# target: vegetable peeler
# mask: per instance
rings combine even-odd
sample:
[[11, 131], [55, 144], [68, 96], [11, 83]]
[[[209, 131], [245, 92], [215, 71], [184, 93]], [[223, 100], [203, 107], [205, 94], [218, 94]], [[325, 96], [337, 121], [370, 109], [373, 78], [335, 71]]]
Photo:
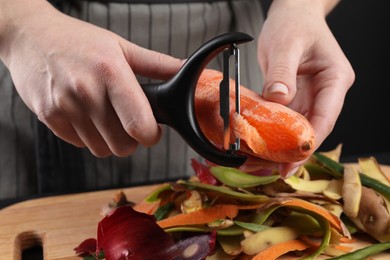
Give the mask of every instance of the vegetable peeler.
[[[240, 146], [240, 139], [236, 138], [235, 142], [230, 143], [230, 117], [229, 80], [231, 64], [230, 59], [233, 55], [235, 59], [234, 67], [235, 89], [235, 112], [240, 114], [240, 94], [239, 89], [240, 85], [239, 68], [239, 51], [237, 44], [243, 43], [253, 40], [253, 36], [240, 32], [233, 33], [226, 33], [211, 39], [199, 47], [187, 60], [176, 75], [166, 82], [141, 85], [149, 101], [155, 117], [158, 123], [165, 124], [176, 130], [192, 149], [207, 160], [220, 165], [231, 167], [237, 167], [243, 164], [247, 158], [236, 153]], [[223, 78], [220, 84], [220, 115], [223, 120], [223, 132], [224, 148], [220, 149], [215, 146], [205, 137], [200, 128], [197, 121], [195, 111], [195, 91], [198, 79], [206, 65], [221, 52], [223, 52]]]

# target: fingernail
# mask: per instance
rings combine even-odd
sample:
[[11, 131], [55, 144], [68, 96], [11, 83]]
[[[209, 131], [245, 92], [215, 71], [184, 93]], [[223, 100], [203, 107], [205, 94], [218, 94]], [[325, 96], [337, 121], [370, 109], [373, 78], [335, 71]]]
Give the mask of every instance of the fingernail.
[[285, 177], [286, 178], [288, 178], [292, 176], [297, 172], [299, 167], [296, 167], [294, 168], [287, 173]]
[[276, 83], [274, 84], [268, 88], [268, 93], [275, 94], [281, 94], [285, 95], [288, 94], [289, 90], [286, 85], [285, 85], [282, 83]]

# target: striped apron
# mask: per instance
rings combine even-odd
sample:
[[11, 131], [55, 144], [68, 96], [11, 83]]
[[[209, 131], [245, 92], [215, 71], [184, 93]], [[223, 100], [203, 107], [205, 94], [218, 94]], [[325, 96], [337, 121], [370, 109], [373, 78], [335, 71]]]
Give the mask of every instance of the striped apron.
[[[54, 136], [48, 128], [37, 120], [36, 116], [27, 108], [16, 92], [7, 69], [0, 61], [0, 199], [24, 197], [34, 195], [43, 195], [101, 189], [123, 187], [186, 177], [193, 174], [190, 164], [191, 158], [201, 159], [181, 138], [175, 131], [167, 127], [163, 127], [163, 134], [159, 143], [151, 148], [139, 147], [134, 154], [126, 158], [120, 158], [113, 156], [106, 158], [95, 158], [88, 150], [74, 147]], [[239, 46], [241, 53], [241, 83], [259, 92], [263, 83], [256, 56], [257, 37], [262, 25], [264, 15], [259, 1], [255, 0], [207, 1], [203, 0], [173, 0], [169, 2], [162, 0], [140, 0], [138, 1], [52, 1], [53, 4], [63, 12], [69, 15], [110, 30], [138, 45], [180, 58], [186, 58], [204, 42], [217, 35], [231, 31], [241, 31], [254, 36], [256, 40]], [[206, 66], [221, 70], [222, 57], [217, 57]], [[144, 83], [150, 80], [140, 77], [139, 82]]]

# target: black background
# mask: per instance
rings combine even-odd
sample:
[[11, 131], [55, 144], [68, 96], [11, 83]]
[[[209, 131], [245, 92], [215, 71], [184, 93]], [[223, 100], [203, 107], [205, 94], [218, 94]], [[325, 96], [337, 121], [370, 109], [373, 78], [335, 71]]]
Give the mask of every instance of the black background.
[[[341, 0], [332, 12], [328, 15], [327, 20], [329, 26], [344, 52], [351, 63], [356, 75], [356, 80], [347, 95], [343, 109], [333, 131], [319, 149], [323, 151], [330, 150], [336, 147], [339, 143], [343, 143], [342, 156], [344, 161], [352, 161], [361, 156], [374, 155], [380, 163], [390, 164], [390, 85], [389, 78], [390, 74], [389, 57], [390, 11], [387, 0]], [[267, 8], [271, 1], [263, 1]]]

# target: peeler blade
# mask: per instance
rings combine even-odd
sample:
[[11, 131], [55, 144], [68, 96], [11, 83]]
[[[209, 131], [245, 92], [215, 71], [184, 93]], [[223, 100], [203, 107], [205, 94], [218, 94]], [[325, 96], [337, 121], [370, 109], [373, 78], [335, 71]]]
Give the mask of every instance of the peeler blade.
[[[248, 157], [237, 153], [233, 154], [239, 147], [239, 140], [235, 142], [230, 143], [229, 110], [229, 94], [229, 81], [227, 76], [223, 84], [226, 87], [221, 87], [223, 97], [219, 99], [224, 101], [222, 112], [223, 117], [228, 121], [225, 122], [226, 134], [226, 143], [227, 153], [224, 148], [223, 151], [208, 140], [202, 131], [197, 120], [195, 110], [195, 91], [200, 75], [210, 60], [227, 49], [229, 56], [238, 56], [238, 52], [234, 51], [235, 45], [251, 41], [255, 38], [245, 33], [239, 32], [233, 32], [220, 35], [207, 41], [194, 52], [187, 60], [177, 74], [167, 81], [160, 83], [141, 85], [148, 99], [157, 122], [168, 125], [177, 131], [192, 149], [207, 160], [216, 164], [231, 167], [237, 167], [244, 164]], [[238, 68], [237, 66], [236, 86], [239, 86]], [[238, 110], [236, 105], [236, 112], [240, 110], [238, 102]], [[235, 102], [239, 101], [238, 97]]]
[[235, 92], [234, 102], [235, 100], [234, 109], [236, 114], [240, 114], [240, 67], [239, 50], [235, 44], [231, 44], [229, 47], [224, 50], [223, 55], [223, 78], [220, 83], [220, 115], [223, 120], [223, 134], [224, 148], [229, 154], [233, 154], [240, 149], [240, 140], [239, 136], [236, 136], [235, 140], [231, 143], [230, 128], [230, 74], [231, 66], [230, 61], [231, 57], [234, 57], [234, 68], [235, 89], [234, 94]]

